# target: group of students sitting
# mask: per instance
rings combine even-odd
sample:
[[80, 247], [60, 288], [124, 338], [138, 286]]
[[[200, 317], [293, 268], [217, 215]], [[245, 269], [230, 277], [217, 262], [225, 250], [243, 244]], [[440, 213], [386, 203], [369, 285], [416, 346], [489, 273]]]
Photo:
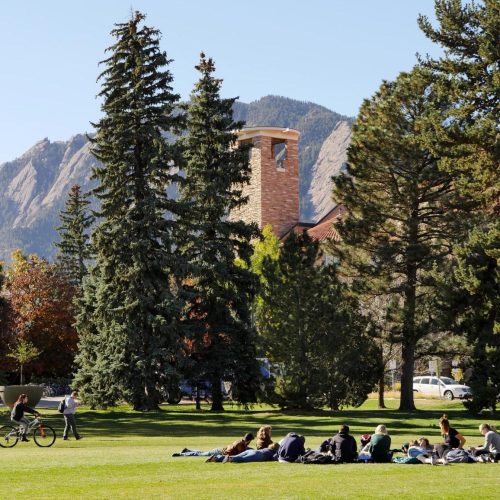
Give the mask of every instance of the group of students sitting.
[[[376, 427], [374, 435], [364, 434], [361, 438], [361, 449], [358, 453], [357, 440], [350, 434], [348, 425], [342, 425], [336, 435], [322, 442], [318, 450], [305, 450], [305, 437], [293, 432], [288, 433], [280, 442], [274, 443], [271, 436], [272, 428], [268, 425], [259, 428], [254, 449], [249, 447], [254, 438], [253, 434], [248, 433], [241, 439], [235, 441], [228, 446], [207, 451], [192, 450], [185, 448], [179, 453], [174, 453], [173, 457], [206, 456], [207, 462], [244, 463], [268, 461], [310, 463], [345, 463], [364, 462], [385, 463], [393, 461], [397, 463], [427, 463], [432, 465], [465, 462], [496, 462], [500, 460], [500, 436], [492, 425], [482, 423], [478, 429], [485, 438], [484, 445], [476, 448], [464, 449], [465, 438], [457, 431], [451, 427], [447, 415], [440, 418], [440, 427], [444, 442], [431, 447], [428, 438], [421, 438], [405, 445], [400, 449], [391, 449], [391, 438], [384, 424]], [[404, 457], [393, 458], [394, 452], [405, 453]]]

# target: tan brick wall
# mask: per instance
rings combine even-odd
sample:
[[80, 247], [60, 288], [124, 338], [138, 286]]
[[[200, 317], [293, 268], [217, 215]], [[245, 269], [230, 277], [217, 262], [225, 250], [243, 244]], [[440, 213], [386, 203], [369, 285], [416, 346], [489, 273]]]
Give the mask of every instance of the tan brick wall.
[[230, 218], [234, 220], [242, 219], [248, 222], [257, 222], [261, 228], [268, 224], [272, 226], [274, 231], [278, 236], [282, 236], [299, 221], [299, 188], [298, 155], [298, 140], [286, 139], [286, 158], [282, 164], [282, 168], [278, 168], [273, 153], [273, 142], [278, 141], [270, 136], [259, 135], [252, 138], [253, 146], [250, 159], [252, 172], [250, 184], [244, 187], [243, 194], [249, 196], [248, 204], [230, 213]]
[[261, 227], [261, 157], [261, 152], [259, 146], [255, 147], [252, 147], [250, 151], [250, 160], [251, 174], [250, 183], [243, 186], [242, 192], [242, 196], [248, 196], [248, 203], [234, 210], [230, 214], [230, 220], [243, 220], [246, 222], [255, 222]]

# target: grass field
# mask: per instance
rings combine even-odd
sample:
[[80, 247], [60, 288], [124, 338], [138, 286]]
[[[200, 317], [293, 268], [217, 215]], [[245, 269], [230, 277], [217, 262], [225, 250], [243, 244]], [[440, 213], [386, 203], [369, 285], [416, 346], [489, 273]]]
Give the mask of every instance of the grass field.
[[[326, 412], [305, 413], [283, 412], [270, 408], [257, 408], [247, 412], [230, 406], [225, 413], [197, 412], [192, 405], [166, 406], [162, 411], [143, 414], [121, 407], [104, 412], [79, 409], [78, 420], [84, 439], [64, 441], [60, 438], [63, 426], [62, 416], [54, 410], [45, 410], [46, 421], [58, 431], [58, 439], [52, 448], [40, 449], [33, 442], [19, 443], [14, 449], [0, 449], [0, 499], [25, 498], [87, 498], [91, 499], [208, 498], [394, 498], [401, 499], [420, 498], [487, 499], [500, 498], [500, 464], [465, 464], [433, 467], [429, 465], [361, 464], [328, 466], [271, 463], [235, 464], [204, 463], [204, 458], [171, 458], [172, 453], [186, 447], [206, 450], [226, 444], [265, 423], [273, 425], [273, 439], [278, 440], [291, 430], [305, 434], [307, 447], [316, 448], [323, 439], [332, 435], [340, 423], [348, 423], [356, 438], [383, 422], [388, 428], [395, 448], [414, 437], [427, 436], [433, 443], [441, 441], [437, 424], [439, 416], [446, 411], [453, 425], [466, 437], [468, 446], [482, 444], [482, 438], [477, 429], [480, 420], [470, 418], [459, 402], [419, 401], [420, 411], [414, 414], [401, 414], [395, 411], [397, 401], [388, 401], [388, 410], [377, 410], [375, 401], [369, 400], [360, 408], [333, 414]], [[8, 415], [5, 411], [0, 417], [0, 423], [8, 423]]]

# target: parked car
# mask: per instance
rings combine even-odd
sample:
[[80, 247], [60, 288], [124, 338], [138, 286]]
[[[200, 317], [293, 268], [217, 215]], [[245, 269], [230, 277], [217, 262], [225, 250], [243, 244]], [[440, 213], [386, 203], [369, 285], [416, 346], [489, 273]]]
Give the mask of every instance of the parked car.
[[413, 391], [426, 396], [443, 397], [449, 400], [453, 400], [455, 398], [463, 399], [471, 396], [471, 390], [468, 386], [460, 384], [456, 381], [448, 377], [422, 376], [413, 378]]

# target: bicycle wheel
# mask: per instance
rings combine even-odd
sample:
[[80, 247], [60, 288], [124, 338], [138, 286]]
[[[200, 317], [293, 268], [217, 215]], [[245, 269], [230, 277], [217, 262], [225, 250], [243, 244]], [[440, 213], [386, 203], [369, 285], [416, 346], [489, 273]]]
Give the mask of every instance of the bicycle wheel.
[[0, 427], [0, 447], [6, 448], [10, 448], [14, 447], [17, 443], [19, 438], [17, 430], [15, 427], [7, 425]]
[[43, 424], [43, 427], [39, 426], [33, 430], [33, 438], [37, 446], [42, 447], [49, 447], [53, 445], [56, 439], [56, 434], [54, 430], [49, 426]]

